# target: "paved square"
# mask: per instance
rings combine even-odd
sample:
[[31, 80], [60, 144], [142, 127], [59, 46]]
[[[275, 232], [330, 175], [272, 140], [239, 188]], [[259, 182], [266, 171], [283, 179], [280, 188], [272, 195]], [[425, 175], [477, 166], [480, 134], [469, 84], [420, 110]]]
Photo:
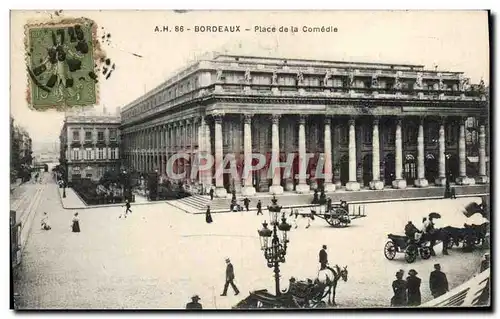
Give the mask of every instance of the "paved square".
[[[133, 213], [126, 219], [118, 218], [124, 208], [116, 207], [112, 208], [79, 210], [82, 232], [78, 234], [70, 233], [70, 221], [75, 210], [62, 210], [55, 185], [50, 183], [45, 190], [24, 255], [18, 284], [14, 289], [21, 294], [20, 309], [50, 309], [109, 308], [114, 309], [137, 308], [150, 309], [183, 308], [193, 294], [199, 294], [204, 308], [229, 308], [248, 295], [248, 291], [265, 288], [274, 293], [273, 271], [267, 267], [260, 248], [257, 230], [269, 215], [256, 216], [254, 212], [213, 214], [213, 224], [206, 224], [204, 215], [189, 215], [167, 204], [144, 205], [132, 206]], [[448, 256], [442, 256], [440, 244], [436, 250], [438, 256], [427, 260], [418, 259], [414, 264], [407, 264], [402, 254], [392, 261], [386, 260], [383, 251], [387, 233], [402, 233], [407, 220], [411, 220], [418, 225], [422, 217], [433, 211], [441, 213], [442, 219], [437, 221], [437, 226], [463, 225], [465, 218], [459, 211], [473, 199], [462, 198], [455, 200], [433, 200], [409, 202], [370, 204], [365, 208], [368, 217], [354, 221], [350, 228], [338, 229], [331, 228], [322, 220], [316, 219], [308, 230], [305, 219], [299, 221], [299, 227], [291, 231], [286, 263], [281, 266], [281, 287], [288, 288], [288, 279], [292, 276], [300, 279], [316, 277], [318, 268], [318, 252], [322, 244], [328, 245], [330, 264], [348, 265], [349, 280], [338, 284], [336, 301], [340, 307], [388, 307], [392, 293], [391, 285], [396, 270], [415, 268], [422, 279], [421, 291], [423, 303], [431, 299], [427, 282], [434, 263], [439, 262], [448, 277], [450, 289], [464, 282], [478, 270], [482, 251], [465, 253], [455, 247]], [[227, 297], [221, 297], [225, 273], [224, 257], [230, 257], [235, 268], [236, 284], [242, 292], [236, 298], [230, 289]], [[38, 223], [43, 211], [49, 212], [52, 229], [48, 232], [39, 230]]]

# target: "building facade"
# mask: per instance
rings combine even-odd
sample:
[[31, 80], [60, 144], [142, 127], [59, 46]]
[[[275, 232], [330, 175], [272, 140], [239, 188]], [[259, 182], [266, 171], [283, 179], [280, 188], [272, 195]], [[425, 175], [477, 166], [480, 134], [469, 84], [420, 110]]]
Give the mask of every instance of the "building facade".
[[72, 183], [82, 178], [90, 178], [91, 180], [98, 181], [103, 176], [106, 171], [112, 171], [119, 172], [120, 166], [120, 135], [119, 131], [120, 121], [120, 116], [105, 114], [94, 114], [76, 113], [74, 114], [67, 114], [59, 137], [60, 141], [60, 163], [64, 166], [67, 176], [68, 182]]
[[[127, 166], [142, 172], [158, 171], [165, 176], [167, 160], [174, 154], [185, 153], [190, 158], [174, 161], [174, 172], [188, 172], [185, 183], [216, 187], [216, 195], [223, 197], [230, 188], [248, 195], [258, 192], [280, 193], [285, 191], [307, 192], [320, 186], [329, 192], [341, 187], [354, 191], [362, 188], [381, 189], [385, 187], [405, 188], [410, 186], [425, 187], [431, 184], [445, 185], [446, 177], [459, 184], [487, 183], [486, 156], [489, 143], [487, 93], [483, 83], [472, 86], [462, 72], [429, 71], [418, 65], [363, 63], [267, 58], [224, 55], [215, 55], [208, 59], [198, 61], [182, 70], [153, 90], [122, 108], [123, 157]], [[190, 175], [197, 153], [209, 152], [220, 165], [227, 154], [234, 154], [239, 173], [246, 162], [255, 165], [252, 153], [264, 154], [267, 163], [271, 159], [287, 162], [291, 153], [292, 174], [284, 178], [283, 169], [277, 170], [269, 177], [267, 166], [244, 178], [234, 178], [227, 174], [214, 174], [215, 170]], [[470, 177], [467, 172], [466, 125], [470, 116], [477, 121], [478, 159], [477, 171]], [[315, 177], [319, 163], [325, 176]]]

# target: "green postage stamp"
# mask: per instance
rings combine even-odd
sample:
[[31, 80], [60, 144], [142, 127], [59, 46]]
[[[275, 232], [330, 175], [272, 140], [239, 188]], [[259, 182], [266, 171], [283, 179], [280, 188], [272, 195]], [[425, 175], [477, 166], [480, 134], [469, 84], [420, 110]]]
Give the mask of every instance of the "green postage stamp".
[[27, 61], [28, 83], [28, 103], [35, 110], [55, 109], [62, 110], [76, 106], [86, 106], [98, 104], [98, 88], [94, 48], [96, 44], [95, 37], [97, 27], [93, 21], [83, 18], [66, 20], [56, 23], [29, 24], [25, 26], [25, 38]]

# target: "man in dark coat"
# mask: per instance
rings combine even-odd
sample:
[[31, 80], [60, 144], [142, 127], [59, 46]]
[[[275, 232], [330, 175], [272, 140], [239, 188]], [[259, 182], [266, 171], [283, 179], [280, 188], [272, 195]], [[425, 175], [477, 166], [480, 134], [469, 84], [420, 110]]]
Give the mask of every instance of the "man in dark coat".
[[214, 197], [214, 191], [212, 187], [209, 192], [210, 198], [212, 201]]
[[325, 269], [327, 267], [328, 263], [328, 255], [326, 249], [327, 251], [327, 246], [325, 245], [323, 245], [322, 248], [319, 253], [319, 262], [321, 266], [321, 269]]
[[432, 294], [434, 298], [436, 298], [444, 294], [449, 291], [448, 288], [448, 283], [446, 275], [441, 270], [440, 264], [435, 264], [434, 266], [435, 270], [431, 272], [429, 280], [429, 286]]
[[206, 216], [206, 223], [212, 223], [213, 221], [211, 216], [210, 207], [211, 206], [207, 205]]
[[407, 236], [409, 241], [414, 241], [415, 239], [415, 235], [418, 231], [419, 232], [418, 228], [410, 221], [409, 220], [405, 227], [404, 232], [405, 230], [405, 235]]
[[250, 201], [246, 196], [243, 201], [244, 203], [244, 205], [247, 211], [249, 211], [249, 205]]
[[408, 306], [419, 306], [421, 303], [421, 293], [420, 291], [421, 279], [415, 275], [419, 274], [413, 269], [412, 269], [408, 272], [409, 276], [407, 278], [407, 290]]
[[231, 286], [235, 292], [235, 296], [236, 295], [240, 294], [238, 289], [234, 283], [235, 278], [233, 265], [231, 263], [229, 258], [226, 258], [226, 265], [227, 263], [226, 270], [226, 279], [223, 292], [220, 296], [226, 296], [227, 294], [227, 290], [229, 285], [231, 285]]
[[191, 298], [192, 300], [192, 301], [186, 304], [186, 309], [191, 310], [199, 310], [203, 309], [201, 304], [199, 303], [200, 297], [197, 295], [196, 295]]
[[261, 200], [258, 200], [257, 207], [257, 215], [263, 215], [262, 210], [262, 205]]
[[326, 212], [330, 212], [332, 209], [332, 200], [329, 196], [326, 203]]

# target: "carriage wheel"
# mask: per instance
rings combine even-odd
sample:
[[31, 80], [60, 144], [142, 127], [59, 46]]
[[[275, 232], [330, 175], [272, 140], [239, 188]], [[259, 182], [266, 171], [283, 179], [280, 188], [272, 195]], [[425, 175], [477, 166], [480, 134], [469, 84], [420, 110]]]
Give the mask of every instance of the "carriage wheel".
[[422, 247], [420, 250], [420, 255], [422, 259], [426, 260], [430, 258], [431, 256], [431, 252], [429, 247]]
[[416, 260], [418, 253], [418, 249], [415, 244], [411, 244], [406, 248], [405, 253], [405, 259], [407, 262], [408, 263], [412, 263]]
[[340, 227], [341, 225], [341, 221], [334, 215], [331, 216], [326, 219], [326, 220], [328, 224], [334, 227]]
[[396, 252], [396, 247], [393, 241], [391, 240], [386, 243], [384, 249], [384, 253], [385, 257], [389, 260], [393, 260], [395, 258]]

